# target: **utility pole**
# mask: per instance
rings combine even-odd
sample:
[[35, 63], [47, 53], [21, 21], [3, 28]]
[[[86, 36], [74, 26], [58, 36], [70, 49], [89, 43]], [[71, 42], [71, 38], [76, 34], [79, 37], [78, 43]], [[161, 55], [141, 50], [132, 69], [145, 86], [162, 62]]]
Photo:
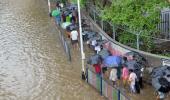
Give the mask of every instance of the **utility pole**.
[[50, 0], [48, 0], [48, 2], [49, 14], [51, 11], [51, 7]]
[[85, 63], [84, 65], [85, 55], [83, 45], [82, 32], [81, 19], [80, 5], [80, 0], [77, 0], [78, 8], [78, 13], [79, 21], [79, 25], [80, 39], [80, 45], [81, 53], [82, 67], [82, 79], [85, 80]]

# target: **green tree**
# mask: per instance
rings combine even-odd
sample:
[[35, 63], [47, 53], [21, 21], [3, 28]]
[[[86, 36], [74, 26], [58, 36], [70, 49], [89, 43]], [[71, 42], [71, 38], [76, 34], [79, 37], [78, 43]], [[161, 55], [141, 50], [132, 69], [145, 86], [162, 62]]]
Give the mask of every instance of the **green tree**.
[[[122, 25], [128, 27], [128, 30], [134, 33], [138, 33], [140, 31], [142, 36], [141, 39], [148, 50], [149, 51], [152, 47], [153, 42], [152, 41], [150, 36], [152, 36], [156, 33], [157, 33], [156, 25], [160, 22], [160, 18], [159, 18], [161, 10], [166, 7], [168, 7], [168, 0], [112, 0], [112, 2], [111, 6], [107, 6], [103, 11], [103, 16], [101, 17], [105, 20], [111, 21], [113, 23], [117, 25]], [[124, 42], [128, 39], [126, 38], [125, 37], [124, 41], [122, 37], [121, 40], [123, 42]], [[122, 34], [123, 36], [121, 37], [128, 36]]]

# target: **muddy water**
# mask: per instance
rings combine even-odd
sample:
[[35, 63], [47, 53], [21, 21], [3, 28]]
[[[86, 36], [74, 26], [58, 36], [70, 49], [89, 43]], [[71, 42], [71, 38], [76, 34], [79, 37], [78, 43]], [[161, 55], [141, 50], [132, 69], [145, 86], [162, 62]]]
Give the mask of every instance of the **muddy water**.
[[67, 59], [64, 53], [57, 34], [57, 30], [55, 30], [54, 26], [47, 15], [48, 11], [47, 2], [44, 0], [0, 0], [0, 100], [103, 100], [96, 91], [81, 80], [80, 73], [79, 60], [78, 54], [73, 52], [74, 55], [76, 55], [72, 63], [67, 62]]

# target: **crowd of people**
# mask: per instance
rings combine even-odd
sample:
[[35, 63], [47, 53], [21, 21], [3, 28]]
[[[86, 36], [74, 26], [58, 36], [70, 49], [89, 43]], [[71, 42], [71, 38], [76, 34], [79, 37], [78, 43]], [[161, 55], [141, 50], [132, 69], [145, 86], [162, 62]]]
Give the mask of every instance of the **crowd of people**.
[[73, 49], [79, 49], [78, 40], [79, 40], [78, 38], [79, 34], [78, 23], [78, 17], [77, 6], [72, 5], [68, 5], [64, 4], [63, 3], [58, 1], [56, 4], [56, 5], [55, 9], [52, 10], [50, 14], [50, 16], [54, 18], [55, 19], [55, 23], [58, 27], [59, 26], [64, 29], [68, 37], [70, 38], [72, 46], [73, 46]]
[[[138, 81], [143, 78], [137, 76], [133, 69], [128, 69], [127, 65], [126, 67], [126, 62], [128, 62], [127, 58], [125, 56], [120, 63], [116, 66], [107, 65], [101, 64], [104, 62], [104, 58], [99, 61], [98, 63], [94, 64], [93, 65], [97, 74], [100, 75], [105, 75], [105, 72], [109, 72], [109, 78], [112, 82], [114, 86], [118, 86], [120, 84], [120, 80], [124, 81], [123, 82], [123, 86], [126, 87], [127, 87], [127, 84], [129, 84], [131, 92], [134, 93], [140, 93], [140, 89], [144, 87], [143, 86], [142, 81]], [[70, 28], [69, 26], [72, 26], [77, 25], [78, 21], [78, 15], [77, 8], [72, 6], [72, 7], [70, 6], [64, 7], [64, 4], [57, 2], [56, 5], [56, 9], [51, 12], [51, 17], [52, 15], [55, 19], [56, 25], [61, 26], [62, 28], [62, 23], [69, 22], [70, 24], [66, 27], [65, 31], [66, 30], [68, 36], [71, 40], [72, 46], [73, 44], [73, 49], [79, 48], [78, 47], [78, 38], [79, 34], [78, 29], [77, 27], [72, 28], [70, 31], [69, 27]], [[87, 41], [87, 44], [91, 45], [89, 46], [97, 53], [95, 54], [99, 54], [99, 52], [103, 50], [102, 44], [99, 45], [97, 39], [92, 38]], [[53, 15], [53, 11], [56, 11], [60, 13], [55, 15]], [[113, 56], [115, 55], [110, 55], [110, 52], [108, 56]], [[122, 58], [121, 56], [120, 58]]]
[[[89, 58], [87, 63], [92, 65], [95, 71], [95, 73], [101, 77], [108, 79], [111, 81], [114, 87], [119, 87], [124, 89], [129, 90], [130, 93], [135, 94], [140, 94], [140, 90], [144, 88], [143, 79], [143, 73], [145, 68], [144, 66], [139, 68], [138, 67], [143, 65], [139, 60], [138, 56], [134, 55], [133, 54], [132, 59], [129, 59], [128, 56], [124, 55], [115, 55], [111, 53], [108, 49], [103, 47], [106, 44], [100, 45], [96, 45], [98, 44], [97, 41], [92, 40], [87, 44], [91, 45], [89, 47], [95, 51], [95, 54], [93, 55]], [[164, 100], [168, 95], [170, 88], [170, 83], [168, 82], [170, 79], [170, 67], [168, 66], [162, 66], [160, 67], [156, 67], [155, 70], [152, 71], [153, 76], [152, 81], [153, 79], [152, 84], [155, 89], [156, 96], [156, 100]], [[113, 63], [109, 65], [107, 61], [112, 62], [117, 62], [117, 64], [115, 63]], [[95, 48], [99, 46], [100, 48], [100, 50], [96, 50]]]
[[[100, 44], [100, 39], [96, 38], [98, 37], [94, 32], [94, 37], [88, 40], [87, 42], [90, 48], [95, 51], [95, 54], [90, 57], [89, 58], [87, 62], [87, 63], [92, 65], [93, 66], [96, 73], [98, 75], [101, 77], [103, 77], [110, 80], [112, 83], [114, 87], [120, 87], [126, 89], [130, 88], [129, 89], [130, 93], [137, 94], [135, 93], [140, 94], [140, 90], [144, 88], [143, 79], [143, 75], [144, 69], [145, 69], [148, 62], [141, 56], [139, 55], [141, 54], [135, 53], [131, 56], [133, 57], [129, 57], [125, 54], [126, 55], [115, 55], [106, 47], [104, 47], [105, 43], [104, 41], [103, 44]], [[155, 90], [156, 92], [156, 100], [163, 100], [166, 98], [166, 94], [169, 92], [170, 88], [170, 83], [168, 82], [170, 78], [170, 67], [166, 66], [162, 67], [157, 67], [160, 68], [158, 72], [157, 68], [154, 73], [158, 73], [154, 75], [158, 77], [158, 81], [154, 81], [154, 83], [152, 83], [153, 86], [157, 88], [157, 87], [159, 88]], [[165, 76], [167, 77], [163, 79], [160, 77], [165, 77]], [[89, 32], [92, 34], [93, 34], [93, 32]]]
[[[105, 62], [100, 59], [102, 58], [98, 58], [101, 60], [96, 64], [93, 64], [93, 66], [95, 70], [96, 74], [100, 75], [101, 77], [105, 77], [102, 75], [104, 75], [108, 76], [104, 73], [109, 73], [109, 77], [108, 79], [112, 82], [114, 87], [120, 86], [121, 83], [119, 82], [122, 82], [124, 88], [127, 88], [128, 84], [130, 88], [130, 92], [133, 93], [140, 93], [140, 89], [144, 88], [143, 87], [142, 76], [142, 71], [140, 76], [137, 76], [137, 74], [133, 69], [129, 69], [126, 64], [126, 62], [128, 62], [126, 57], [123, 57], [123, 58], [121, 63], [118, 63], [121, 65], [108, 65], [104, 63]], [[120, 57], [110, 55], [111, 58], [112, 56], [114, 61], [114, 57], [117, 58], [118, 58]], [[94, 60], [92, 57], [91, 61], [92, 59]], [[96, 56], [92, 56], [94, 57]]]
[[[94, 67], [96, 74], [102, 77], [108, 76], [105, 74], [108, 73], [109, 73], [109, 75], [108, 79], [112, 82], [113, 86], [117, 87], [121, 85], [119, 84], [123, 84], [123, 88], [125, 88], [129, 87], [131, 93], [140, 93], [140, 89], [143, 89], [143, 83], [142, 79], [143, 75], [144, 67], [141, 67], [137, 69], [136, 69], [131, 66], [142, 66], [141, 63], [138, 62], [138, 58], [134, 55], [131, 57], [134, 58], [129, 60], [128, 57], [120, 55], [119, 56], [115, 55], [114, 55], [105, 48], [103, 46], [105, 42], [101, 41], [101, 37], [95, 34], [97, 33], [95, 32], [84, 31], [83, 39], [88, 41], [86, 41], [90, 48], [95, 51], [95, 54], [90, 58], [91, 62], [96, 62], [94, 63], [89, 63]], [[50, 16], [54, 18], [55, 20], [56, 25], [62, 27], [66, 32], [71, 41], [74, 50], [79, 48], [78, 41], [79, 32], [78, 27], [78, 14], [77, 7], [75, 6], [69, 5], [68, 7], [67, 5], [60, 2], [58, 2], [56, 3], [56, 7], [50, 14]], [[114, 61], [118, 64], [106, 64], [107, 61], [106, 60], [110, 58], [113, 62]], [[159, 99], [163, 98], [163, 96], [160, 91], [159, 93], [158, 91], [158, 97]], [[62, 26], [67, 23], [66, 27]], [[133, 65], [128, 63], [132, 63], [133, 61]], [[102, 51], [103, 53], [103, 54], [101, 53]], [[85, 36], [88, 35], [87, 37]], [[87, 38], [88, 36], [88, 40]]]

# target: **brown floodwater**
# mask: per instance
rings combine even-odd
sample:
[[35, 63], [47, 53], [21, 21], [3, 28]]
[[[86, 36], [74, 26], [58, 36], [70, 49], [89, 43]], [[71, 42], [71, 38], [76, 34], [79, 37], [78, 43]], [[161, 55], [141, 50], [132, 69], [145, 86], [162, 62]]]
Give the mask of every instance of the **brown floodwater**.
[[91, 87], [83, 81], [81, 79], [81, 75], [80, 58], [79, 54], [73, 52], [74, 57], [72, 62], [68, 62], [64, 52], [58, 36], [58, 32], [55, 28], [48, 16], [47, 0], [0, 0], [0, 100], [103, 100], [103, 98]]

